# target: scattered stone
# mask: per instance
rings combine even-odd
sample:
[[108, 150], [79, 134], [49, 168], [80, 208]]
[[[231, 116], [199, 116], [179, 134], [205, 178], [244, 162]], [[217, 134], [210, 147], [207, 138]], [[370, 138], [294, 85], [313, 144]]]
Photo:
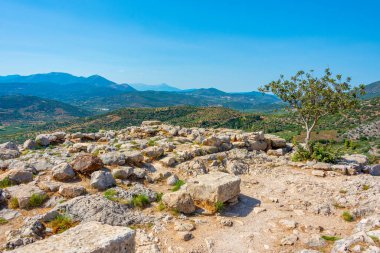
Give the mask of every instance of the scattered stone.
[[283, 219], [279, 221], [280, 224], [289, 229], [295, 229], [298, 225], [298, 223], [296, 221], [292, 220]]
[[118, 179], [122, 179], [123, 180], [127, 179], [131, 176], [133, 172], [133, 168], [132, 167], [125, 166], [112, 170], [112, 174], [114, 178]]
[[71, 165], [72, 165], [73, 169], [79, 173], [86, 175], [90, 175], [93, 172], [99, 170], [103, 167], [103, 163], [101, 159], [95, 156], [88, 154], [83, 154], [78, 156], [77, 156]]
[[312, 175], [319, 177], [325, 177], [325, 171], [321, 170], [312, 170]]
[[37, 143], [33, 140], [29, 139], [25, 141], [23, 145], [24, 150], [25, 149], [29, 149], [32, 150], [36, 148], [37, 147]]
[[233, 221], [230, 219], [226, 218], [222, 218], [220, 219], [219, 220], [220, 224], [224, 226], [231, 227], [233, 226]]
[[31, 183], [27, 184], [25, 184], [13, 186], [6, 188], [5, 190], [10, 196], [10, 198], [14, 198], [18, 200], [18, 204], [19, 208], [24, 209], [26, 209], [30, 207], [30, 198], [31, 198], [33, 194], [44, 195], [46, 195], [44, 191], [43, 191], [39, 188]]
[[100, 171], [96, 171], [91, 174], [91, 186], [99, 190], [104, 190], [114, 186], [116, 186], [116, 182], [111, 173], [110, 172]]
[[177, 210], [182, 213], [189, 214], [194, 212], [196, 208], [194, 204], [193, 200], [189, 193], [183, 192], [185, 191], [180, 190], [175, 192], [164, 194], [162, 198], [163, 203], [169, 208], [175, 210]]
[[55, 180], [62, 181], [67, 181], [72, 179], [75, 177], [75, 173], [71, 165], [67, 163], [62, 163], [52, 168], [52, 175]]
[[9, 178], [10, 181], [14, 184], [18, 184], [27, 183], [33, 181], [33, 173], [29, 171], [22, 168], [18, 169], [12, 169], [5, 173], [1, 175], [0, 176], [0, 180], [4, 179], [5, 178]]
[[281, 240], [281, 246], [290, 245], [294, 245], [298, 239], [298, 236], [293, 234], [290, 235], [285, 237]]
[[126, 160], [126, 158], [124, 154], [117, 152], [109, 152], [111, 153], [106, 153], [101, 155], [100, 158], [102, 160], [103, 164], [108, 165], [118, 165], [120, 166], [125, 164]]
[[39, 134], [41, 135], [36, 136], [35, 141], [37, 144], [37, 145], [44, 146], [48, 146], [50, 143], [49, 136], [43, 134]]
[[160, 160], [161, 163], [166, 166], [171, 167], [175, 165], [176, 163], [176, 159], [172, 157], [168, 156]]
[[179, 240], [188, 241], [192, 239], [193, 237], [192, 233], [188, 232], [178, 232], [177, 235]]
[[176, 175], [174, 175], [170, 176], [167, 180], [167, 185], [173, 186], [174, 185], [177, 183], [179, 179]]
[[185, 222], [176, 222], [174, 225], [174, 230], [177, 231], [191, 231], [195, 230], [195, 225], [191, 223]]
[[86, 188], [82, 187], [84, 186], [74, 185], [65, 185], [67, 184], [59, 186], [59, 191], [58, 191], [61, 196], [68, 198], [74, 198], [83, 195], [87, 193]]

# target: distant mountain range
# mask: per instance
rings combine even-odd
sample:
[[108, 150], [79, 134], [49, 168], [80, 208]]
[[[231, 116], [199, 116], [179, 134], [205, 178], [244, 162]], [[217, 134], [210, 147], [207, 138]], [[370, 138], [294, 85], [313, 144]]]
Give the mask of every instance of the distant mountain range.
[[[229, 93], [213, 88], [208, 88], [181, 90], [166, 84], [155, 85], [137, 84], [118, 84], [103, 77], [98, 75], [94, 75], [87, 77], [80, 77], [65, 73], [55, 72], [44, 74], [37, 74], [26, 76], [15, 75], [5, 76], [0, 76], [0, 96], [20, 95], [29, 96], [36, 96], [48, 100], [55, 100], [66, 103], [79, 108], [97, 113], [123, 108], [147, 108], [191, 105], [189, 106], [225, 107], [243, 111], [272, 111], [285, 105], [275, 96], [254, 91], [250, 92]], [[367, 86], [367, 97], [379, 96], [379, 89], [380, 81]]]
[[136, 83], [134, 84], [128, 84], [132, 87], [138, 91], [160, 91], [177, 92], [182, 90], [177, 88], [164, 83], [163, 84], [153, 85], [149, 85], [140, 83]]
[[280, 106], [280, 100], [274, 96], [257, 92], [239, 93], [227, 93], [214, 88], [209, 88], [181, 90], [166, 84], [155, 85], [137, 84], [118, 84], [98, 75], [86, 77], [80, 77], [65, 73], [55, 72], [44, 74], [36, 74], [27, 76], [13, 75], [0, 77], [0, 96], [22, 94], [20, 95], [35, 96], [43, 98], [56, 100], [80, 107], [91, 111], [100, 112], [126, 107], [145, 107], [143, 108], [184, 105], [203, 106], [221, 106], [241, 110], [271, 110]]

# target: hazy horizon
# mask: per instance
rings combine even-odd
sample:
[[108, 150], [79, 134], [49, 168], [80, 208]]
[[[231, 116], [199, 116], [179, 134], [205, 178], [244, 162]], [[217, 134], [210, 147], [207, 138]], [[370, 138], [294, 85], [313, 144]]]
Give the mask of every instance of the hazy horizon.
[[380, 3], [375, 1], [320, 1], [316, 2], [296, 1], [233, 1], [183, 1], [179, 2], [146, 0], [142, 1], [115, 1], [86, 0], [82, 1], [14, 0], [2, 0], [0, 4], [2, 11], [0, 19], [0, 75], [20, 74], [24, 75], [53, 72], [64, 72], [79, 76], [88, 76], [97, 74], [117, 83], [139, 83], [154, 85], [163, 83], [182, 89], [213, 87], [228, 92], [257, 91], [257, 87], [278, 78], [281, 73], [287, 76], [301, 69], [320, 71], [329, 66], [333, 72], [353, 77], [353, 84], [367, 84], [380, 80], [380, 60], [380, 20], [376, 18]]

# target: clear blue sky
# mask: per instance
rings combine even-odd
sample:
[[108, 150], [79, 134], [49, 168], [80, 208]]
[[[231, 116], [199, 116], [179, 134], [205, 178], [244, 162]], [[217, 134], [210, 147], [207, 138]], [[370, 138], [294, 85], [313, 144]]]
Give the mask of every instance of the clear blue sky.
[[369, 83], [380, 79], [380, 1], [376, 0], [292, 0], [229, 1], [217, 0], [70, 0], [0, 0], [0, 75], [41, 73], [55, 71], [67, 72], [77, 75], [99, 74], [117, 82], [157, 84], [164, 82], [181, 88], [214, 87], [227, 91], [248, 91], [277, 78], [281, 74], [289, 75], [300, 69], [310, 69], [321, 70], [329, 66], [333, 71], [352, 76], [355, 83]]

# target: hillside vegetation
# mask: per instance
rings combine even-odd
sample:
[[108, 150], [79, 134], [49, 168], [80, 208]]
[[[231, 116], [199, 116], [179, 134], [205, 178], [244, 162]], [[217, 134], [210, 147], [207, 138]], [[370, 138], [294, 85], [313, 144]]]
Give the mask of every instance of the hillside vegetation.
[[85, 116], [90, 116], [89, 112], [71, 105], [56, 101], [32, 96], [14, 95], [8, 96], [0, 96], [0, 123], [4, 125], [15, 124], [19, 123], [26, 124], [39, 123], [49, 121], [65, 121], [74, 119]]

